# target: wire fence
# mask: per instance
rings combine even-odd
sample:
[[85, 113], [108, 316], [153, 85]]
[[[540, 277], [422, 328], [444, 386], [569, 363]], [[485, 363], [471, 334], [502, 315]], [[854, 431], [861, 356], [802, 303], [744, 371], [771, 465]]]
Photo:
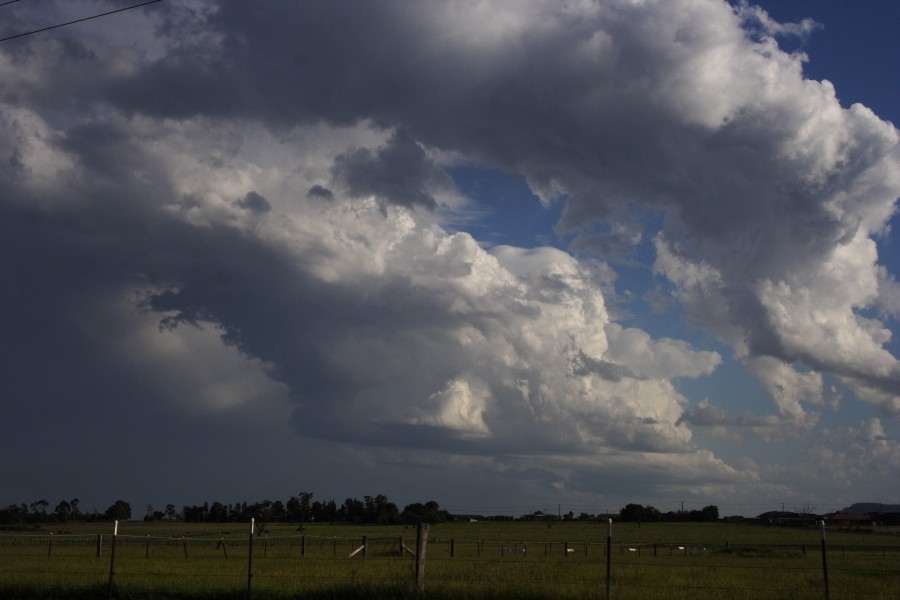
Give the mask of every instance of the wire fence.
[[696, 540], [633, 543], [612, 539], [612, 527], [608, 539], [587, 541], [453, 538], [418, 536], [355, 537], [240, 534], [209, 536], [34, 534], [0, 534], [0, 593], [28, 589], [41, 591], [94, 590], [94, 597], [164, 596], [293, 597], [340, 590], [389, 591], [394, 597], [416, 596], [486, 598], [722, 598], [900, 598], [900, 546], [895, 539], [870, 538], [864, 543], [841, 545], [811, 542], [806, 534], [802, 543], [706, 543]]

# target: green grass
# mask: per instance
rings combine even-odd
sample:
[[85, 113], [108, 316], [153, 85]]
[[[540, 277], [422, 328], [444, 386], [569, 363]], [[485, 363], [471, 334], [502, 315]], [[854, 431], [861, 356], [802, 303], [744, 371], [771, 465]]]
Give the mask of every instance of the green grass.
[[[812, 530], [714, 523], [704, 524], [657, 523], [613, 525], [610, 591], [613, 598], [665, 599], [744, 598], [824, 598], [820, 532]], [[425, 571], [425, 598], [488, 600], [513, 598], [590, 599], [606, 598], [607, 526], [596, 523], [486, 523], [437, 524], [430, 528]], [[419, 598], [414, 585], [414, 559], [398, 553], [400, 537], [408, 548], [415, 548], [414, 526], [356, 526], [307, 524], [302, 533], [292, 525], [267, 526], [265, 535], [254, 539], [252, 588], [254, 599]], [[120, 525], [115, 552], [114, 596], [121, 599], [167, 598], [187, 600], [245, 598], [248, 581], [248, 526], [231, 524], [127, 523]], [[0, 534], [0, 598], [106, 598], [109, 590], [111, 527], [107, 524], [80, 524], [28, 533]], [[900, 598], [900, 536], [827, 531], [830, 598]], [[368, 539], [368, 555], [347, 556], [362, 544], [363, 535]], [[97, 558], [97, 534], [103, 534], [101, 557]]]

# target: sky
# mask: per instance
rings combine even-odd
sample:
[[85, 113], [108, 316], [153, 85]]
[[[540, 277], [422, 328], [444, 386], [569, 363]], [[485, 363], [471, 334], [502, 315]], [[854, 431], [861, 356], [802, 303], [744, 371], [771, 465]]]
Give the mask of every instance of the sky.
[[[398, 505], [434, 499], [452, 512], [520, 515], [543, 509], [601, 514], [634, 502], [669, 510], [717, 505], [724, 516], [812, 506], [824, 513], [858, 502], [900, 502], [900, 375], [897, 201], [900, 194], [900, 39], [900, 5], [878, 1], [572, 0], [308, 2], [167, 0], [0, 42], [0, 505], [79, 498], [82, 508], [101, 510], [123, 498], [140, 518], [147, 505], [283, 500], [304, 490], [323, 500], [383, 494]], [[138, 4], [100, 0], [24, 0], [0, 6], [0, 39]]]

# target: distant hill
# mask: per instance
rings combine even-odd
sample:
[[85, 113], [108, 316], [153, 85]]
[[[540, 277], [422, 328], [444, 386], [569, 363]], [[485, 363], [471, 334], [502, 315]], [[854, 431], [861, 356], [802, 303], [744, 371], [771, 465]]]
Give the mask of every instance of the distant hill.
[[855, 503], [841, 510], [841, 512], [853, 515], [858, 515], [872, 513], [893, 513], [900, 512], [900, 504], [886, 504], [866, 502], [867, 503]]

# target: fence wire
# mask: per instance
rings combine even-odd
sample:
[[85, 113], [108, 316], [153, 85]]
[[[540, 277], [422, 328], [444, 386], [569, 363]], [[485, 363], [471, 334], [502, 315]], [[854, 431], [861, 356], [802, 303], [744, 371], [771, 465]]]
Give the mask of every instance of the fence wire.
[[[605, 598], [607, 588], [612, 598], [821, 598], [900, 598], [900, 544], [873, 544], [828, 548], [830, 590], [827, 586], [820, 547], [810, 544], [718, 544], [694, 542], [618, 543], [608, 546], [605, 541], [587, 542], [433, 538], [428, 541], [426, 575], [428, 593], [452, 597], [464, 591], [468, 598], [504, 596], [561, 598]], [[200, 594], [254, 591], [274, 597], [288, 597], [312, 590], [345, 587], [413, 589], [415, 539], [406, 537], [350, 538], [311, 536], [257, 536], [250, 540], [239, 535], [197, 536], [41, 534], [0, 534], [0, 592], [17, 589], [75, 589], [108, 585], [109, 590], [138, 590], [160, 594]], [[606, 572], [607, 559], [612, 564], [609, 579]]]

